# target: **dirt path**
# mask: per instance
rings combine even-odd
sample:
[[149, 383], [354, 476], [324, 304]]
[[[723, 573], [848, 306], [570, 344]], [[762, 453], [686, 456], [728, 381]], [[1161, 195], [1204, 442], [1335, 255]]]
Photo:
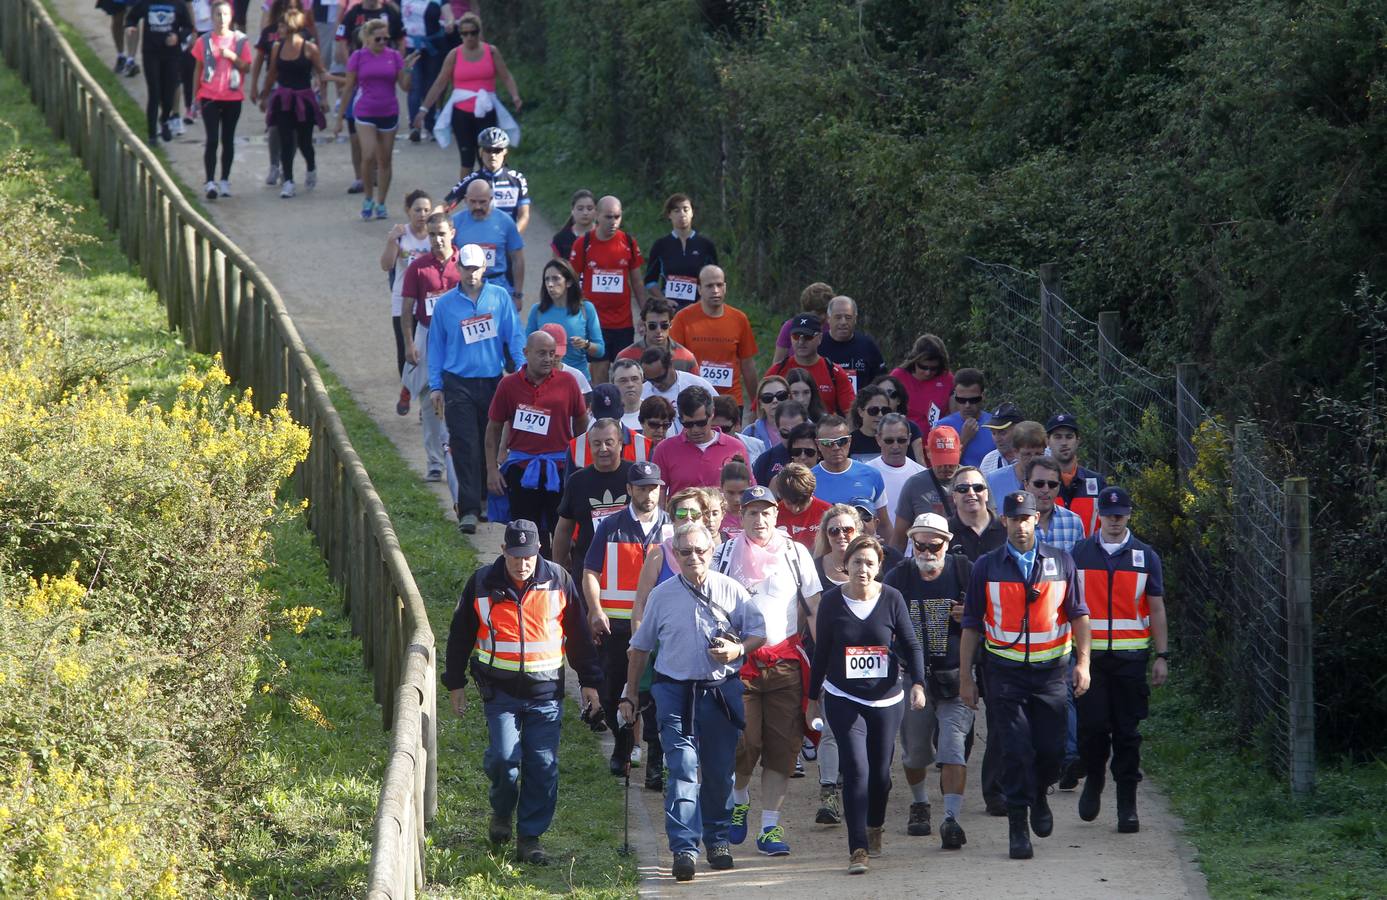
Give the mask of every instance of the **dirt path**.
[[[777, 860], [758, 856], [751, 841], [735, 850], [738, 867], [729, 873], [711, 873], [701, 863], [694, 883], [676, 887], [670, 878], [660, 797], [639, 787], [644, 771], [633, 771], [631, 838], [642, 863], [641, 896], [721, 897], [737, 889], [773, 889], [779, 896], [892, 897], [909, 895], [968, 896], [1004, 892], [1012, 897], [1064, 897], [1070, 900], [1136, 895], [1145, 898], [1207, 897], [1204, 880], [1162, 796], [1146, 781], [1141, 792], [1142, 833], [1130, 837], [1115, 833], [1110, 787], [1101, 820], [1083, 824], [1075, 813], [1076, 793], [1053, 796], [1056, 825], [1053, 837], [1036, 841], [1037, 859], [1023, 864], [1006, 860], [1006, 820], [985, 816], [973, 767], [962, 822], [969, 839], [964, 851], [941, 852], [937, 837], [910, 838], [903, 828], [911, 795], [898, 771], [889, 809], [883, 857], [873, 861], [868, 877], [845, 876], [847, 852], [844, 827], [813, 825], [818, 793], [815, 763], [809, 763], [809, 777], [793, 781], [781, 818], [794, 854]], [[416, 186], [441, 196], [457, 179], [457, 156], [430, 143], [412, 145], [402, 138], [396, 145], [390, 222], [362, 222], [358, 217], [359, 197], [344, 194], [352, 175], [347, 144], [318, 143], [319, 188], [285, 201], [264, 181], [268, 160], [262, 117], [248, 107], [243, 115], [232, 183], [234, 198], [207, 203], [214, 221], [257, 261], [281, 291], [302, 336], [400, 450], [406, 462], [422, 476], [424, 467], [417, 415], [397, 416], [394, 407], [398, 392], [387, 287], [377, 262], [390, 226], [403, 220], [402, 197]], [[114, 59], [106, 17], [84, 0], [56, 0], [59, 9], [104, 59]], [[175, 172], [189, 185], [202, 185], [202, 128], [199, 122], [166, 148]], [[527, 288], [533, 297], [554, 226], [533, 213], [527, 233]], [[499, 527], [482, 525], [473, 542], [484, 560], [499, 552]], [[143, 77], [122, 80], [141, 105], [145, 99]], [[751, 825], [760, 823], [756, 784], [753, 780]], [[936, 783], [932, 788], [936, 827], [943, 808]], [[446, 488], [437, 485], [440, 506], [449, 516]]]

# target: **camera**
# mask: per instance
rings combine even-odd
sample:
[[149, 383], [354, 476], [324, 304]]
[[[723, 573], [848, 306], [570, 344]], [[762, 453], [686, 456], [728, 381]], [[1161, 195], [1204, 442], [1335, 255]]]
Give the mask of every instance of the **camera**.
[[716, 649], [721, 641], [729, 641], [735, 643], [740, 643], [740, 637], [733, 632], [725, 629], [721, 629], [708, 639], [708, 645], [709, 649]]

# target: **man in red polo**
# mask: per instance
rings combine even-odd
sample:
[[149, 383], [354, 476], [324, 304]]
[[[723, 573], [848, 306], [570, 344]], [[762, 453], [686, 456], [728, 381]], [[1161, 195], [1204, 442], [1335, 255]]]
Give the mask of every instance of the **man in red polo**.
[[678, 395], [676, 407], [682, 430], [680, 434], [666, 439], [655, 447], [653, 461], [664, 475], [668, 492], [671, 496], [686, 487], [719, 487], [722, 464], [739, 455], [744, 462], [749, 461], [749, 454], [744, 444], [736, 437], [719, 431], [712, 426], [713, 402], [711, 394], [703, 387], [693, 386], [685, 389]]
[[792, 355], [767, 369], [766, 376], [784, 376], [794, 369], [804, 369], [809, 373], [817, 386], [825, 410], [829, 413], [848, 416], [855, 398], [852, 381], [841, 367], [820, 355], [819, 349], [823, 336], [822, 321], [812, 313], [803, 313], [793, 318], [790, 328]]
[[[520, 370], [501, 379], [489, 408], [485, 442], [488, 488], [493, 495], [508, 495], [512, 519], [530, 519], [539, 525], [542, 554], [552, 559], [551, 542], [562, 492], [569, 445], [575, 434], [587, 431], [588, 415], [579, 386], [570, 373], [556, 370], [558, 356], [553, 338], [542, 330], [531, 333], [524, 348], [525, 364]], [[507, 452], [504, 464], [499, 465], [503, 425], [510, 424]]]
[[606, 350], [602, 359], [590, 361], [592, 381], [597, 384], [607, 381], [609, 365], [620, 351], [633, 341], [635, 334], [635, 320], [646, 298], [641, 269], [644, 261], [635, 238], [620, 228], [623, 213], [621, 201], [614, 196], [604, 196], [597, 203], [596, 228], [574, 242], [569, 259], [570, 264], [578, 275], [584, 298], [592, 302], [597, 312]]
[[445, 463], [444, 444], [446, 437], [445, 419], [431, 405], [421, 402], [429, 392], [426, 353], [434, 303], [443, 294], [457, 287], [461, 281], [458, 259], [459, 250], [452, 245], [454, 233], [452, 222], [445, 212], [430, 215], [426, 225], [429, 234], [430, 252], [414, 260], [404, 272], [402, 287], [402, 326], [407, 364], [401, 379], [413, 395], [419, 407], [426, 461], [427, 481], [439, 481], [442, 477]]

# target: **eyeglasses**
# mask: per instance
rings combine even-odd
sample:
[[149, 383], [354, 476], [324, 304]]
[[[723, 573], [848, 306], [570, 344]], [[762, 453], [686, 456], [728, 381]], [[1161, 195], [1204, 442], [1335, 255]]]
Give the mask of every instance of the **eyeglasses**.
[[804, 457], [809, 458], [816, 457], [818, 453], [817, 449], [812, 447], [807, 448], [801, 447], [799, 448], [792, 448], [789, 452], [791, 457]]
[[646, 330], [659, 330], [661, 331], [670, 330], [672, 326], [672, 321], [667, 321], [657, 322], [649, 321], [645, 323]]
[[878, 436], [878, 442], [885, 445], [908, 444], [911, 438], [907, 437], [887, 438]]
[[503, 152], [508, 148], [496, 147], [481, 147], [481, 152], [492, 154], [498, 154]]
[[1054, 480], [1032, 480], [1031, 485], [1036, 488], [1041, 488], [1056, 489], [1061, 486], [1061, 482]]
[[947, 544], [943, 540], [924, 543], [917, 541], [912, 542], [917, 553], [922, 553], [927, 552], [932, 554], [942, 551]]
[[696, 547], [692, 548], [677, 548], [676, 552], [682, 557], [686, 559], [696, 555], [701, 557], [706, 555], [711, 551], [711, 547]]
[[679, 520], [683, 520], [687, 519], [698, 520], [702, 518], [703, 512], [699, 509], [687, 507], [683, 507], [675, 510], [673, 517]]
[[827, 533], [831, 536], [836, 537], [845, 535], [850, 536], [855, 535], [857, 530], [855, 526], [842, 526], [832, 525], [827, 528]]
[[976, 396], [966, 397], [954, 393], [953, 398], [957, 403], [965, 405], [977, 405], [982, 403], [983, 397], [982, 393]]
[[790, 395], [788, 391], [781, 391], [773, 393], [763, 393], [759, 395], [760, 402], [767, 404], [787, 401]]
[[862, 412], [868, 415], [875, 416], [880, 416], [894, 411], [891, 407], [881, 406], [870, 406], [862, 409]]
[[969, 493], [980, 494], [988, 492], [988, 485], [981, 483], [967, 483], [954, 486], [953, 491], [958, 494], [965, 494]]
[[850, 436], [842, 436], [835, 438], [819, 438], [818, 443], [821, 447], [828, 448], [839, 448], [847, 446], [850, 442]]
[[479, 29], [460, 30], [460, 34], [464, 37], [470, 37], [477, 36], [481, 33]]
[[701, 429], [708, 426], [710, 419], [706, 417], [705, 418], [696, 420], [680, 419], [681, 426], [685, 429]]
[[388, 39], [384, 36], [379, 36], [371, 39], [371, 43], [384, 43]]
[[644, 428], [652, 428], [658, 430], [669, 429], [671, 422], [670, 420], [653, 420], [647, 420], [641, 423]]

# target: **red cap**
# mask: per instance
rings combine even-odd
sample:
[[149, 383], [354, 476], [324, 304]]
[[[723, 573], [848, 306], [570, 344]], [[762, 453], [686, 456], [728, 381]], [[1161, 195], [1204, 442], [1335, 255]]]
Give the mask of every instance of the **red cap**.
[[958, 465], [960, 461], [962, 452], [960, 439], [957, 432], [951, 426], [936, 426], [929, 432], [926, 443], [926, 456], [930, 466]]
[[561, 358], [566, 353], [567, 345], [567, 334], [562, 325], [555, 323], [549, 323], [541, 326], [539, 330], [548, 334], [554, 339], [556, 346], [556, 355]]

